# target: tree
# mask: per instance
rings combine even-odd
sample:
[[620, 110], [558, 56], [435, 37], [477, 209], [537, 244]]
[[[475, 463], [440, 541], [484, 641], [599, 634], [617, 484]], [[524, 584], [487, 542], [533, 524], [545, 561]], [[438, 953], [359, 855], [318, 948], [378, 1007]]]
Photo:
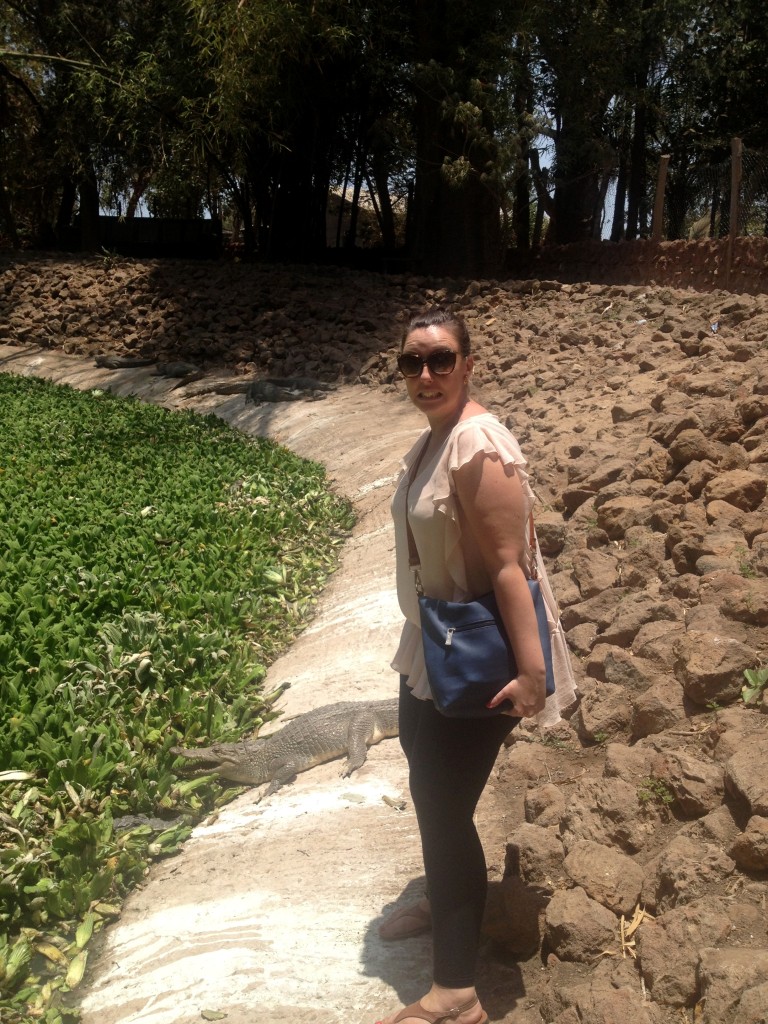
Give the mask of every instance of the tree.
[[[38, 238], [45, 240], [69, 226], [77, 199], [85, 233], [91, 240], [99, 206], [92, 153], [98, 141], [99, 119], [93, 117], [93, 110], [76, 77], [98, 51], [110, 29], [110, 18], [92, 2], [62, 7], [48, 0], [8, 0], [7, 6], [13, 19], [14, 39], [22, 41], [36, 51], [30, 60], [17, 71], [17, 82], [34, 83], [37, 99], [34, 109], [37, 161], [29, 170], [25, 184], [35, 198], [37, 217], [35, 229]], [[19, 67], [18, 63], [12, 64], [6, 51], [5, 66]]]
[[507, 71], [512, 42], [510, 27], [514, 8], [513, 4], [480, 2], [471, 5], [453, 0], [418, 0], [413, 6], [413, 66], [415, 153], [416, 168], [411, 248], [419, 264], [439, 273], [486, 273], [498, 266], [502, 255], [502, 211], [505, 206], [511, 154], [498, 130], [511, 111]]
[[616, 151], [611, 142], [609, 129], [614, 101], [621, 91], [623, 65], [626, 51], [625, 4], [610, 0], [588, 3], [583, 0], [552, 0], [551, 4], [535, 4], [535, 28], [541, 80], [541, 101], [551, 120], [551, 133], [555, 143], [555, 205], [551, 240], [562, 244], [592, 237], [598, 232], [607, 179], [616, 171]]
[[23, 135], [24, 120], [33, 127], [34, 160], [27, 161], [22, 181], [12, 189], [14, 207], [23, 206], [34, 220], [33, 233], [38, 242], [68, 244], [76, 214], [83, 246], [98, 247], [98, 217], [103, 204], [130, 213], [167, 157], [187, 79], [182, 76], [184, 41], [179, 3], [152, 0], [122, 0], [106, 7], [91, 0], [72, 0], [65, 4], [47, 0], [6, 0], [6, 39], [12, 44], [3, 52], [2, 74], [8, 93], [12, 93], [16, 111], [7, 128], [18, 144]]
[[[17, 201], [33, 169], [39, 174], [37, 146], [37, 134], [42, 117], [40, 84], [28, 70], [7, 59], [0, 59], [0, 227], [16, 249], [21, 245], [22, 238], [29, 237], [33, 219], [32, 204]], [[24, 45], [23, 25], [13, 8], [0, 8], [0, 37], [5, 41], [15, 40], [18, 45]]]
[[715, 5], [693, 0], [677, 0], [667, 25], [664, 74], [660, 84], [659, 115], [659, 145], [671, 155], [667, 209], [667, 237], [680, 238], [705, 209], [709, 211], [712, 232], [728, 233], [728, 166], [731, 138], [740, 136], [748, 147], [765, 148], [768, 144], [768, 119], [763, 98], [768, 46], [763, 7], [754, 0], [725, 0]]
[[386, 112], [371, 105], [372, 95], [381, 109], [381, 88], [373, 89], [382, 63], [372, 42], [392, 17], [391, 7], [382, 3], [340, 3], [336, 0], [284, 3], [280, 0], [221, 5], [202, 0], [188, 0], [187, 6], [194, 19], [193, 41], [201, 79], [207, 84], [185, 115], [185, 124], [215, 155], [244, 223], [248, 244], [267, 257], [304, 259], [319, 255], [326, 245], [326, 212], [330, 183], [342, 177], [344, 165], [365, 163], [372, 124]]

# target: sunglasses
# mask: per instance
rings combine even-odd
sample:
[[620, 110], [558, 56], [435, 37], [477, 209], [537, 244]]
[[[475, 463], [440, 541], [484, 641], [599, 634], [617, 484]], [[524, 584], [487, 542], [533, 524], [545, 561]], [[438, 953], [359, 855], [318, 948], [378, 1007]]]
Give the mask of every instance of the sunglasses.
[[398, 368], [404, 377], [417, 377], [421, 375], [425, 364], [432, 375], [449, 375], [455, 368], [458, 353], [451, 350], [438, 350], [425, 358], [415, 353], [401, 353], [397, 360]]

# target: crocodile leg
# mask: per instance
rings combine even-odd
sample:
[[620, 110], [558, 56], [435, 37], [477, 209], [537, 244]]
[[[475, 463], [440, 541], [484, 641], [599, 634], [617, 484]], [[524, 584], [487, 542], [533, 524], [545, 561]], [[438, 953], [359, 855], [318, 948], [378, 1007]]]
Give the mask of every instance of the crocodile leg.
[[360, 768], [365, 762], [367, 758], [368, 747], [374, 738], [375, 722], [373, 714], [366, 712], [354, 714], [350, 721], [347, 732], [347, 750], [348, 758], [340, 777], [348, 777]]
[[298, 773], [296, 765], [292, 760], [287, 762], [274, 762], [270, 769], [271, 780], [264, 794], [265, 797], [271, 795], [279, 790], [282, 786], [294, 781]]

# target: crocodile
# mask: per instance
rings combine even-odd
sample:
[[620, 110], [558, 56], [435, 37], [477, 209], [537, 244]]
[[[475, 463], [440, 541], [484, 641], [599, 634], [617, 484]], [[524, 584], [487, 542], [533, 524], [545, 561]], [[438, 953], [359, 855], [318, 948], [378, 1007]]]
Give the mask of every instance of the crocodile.
[[197, 365], [181, 361], [176, 362], [161, 362], [156, 365], [156, 373], [162, 376], [176, 378], [190, 378], [195, 376], [195, 379], [199, 379], [203, 372]]
[[218, 743], [208, 747], [195, 749], [173, 747], [171, 753], [194, 763], [193, 774], [213, 773], [224, 779], [238, 783], [257, 786], [268, 783], [264, 796], [272, 794], [306, 770], [344, 755], [348, 757], [341, 775], [346, 778], [366, 762], [368, 746], [398, 734], [398, 699], [380, 701], [344, 702], [324, 706], [297, 716], [277, 732], [263, 739], [246, 739], [236, 743]]
[[123, 356], [107, 354], [97, 354], [94, 359], [94, 363], [98, 367], [115, 370], [117, 369], [146, 367], [151, 365], [156, 361], [152, 358], [136, 356]]
[[191, 383], [186, 389], [186, 397], [200, 397], [212, 393], [230, 395], [241, 393], [245, 395], [245, 401], [254, 403], [308, 400], [316, 400], [325, 397], [325, 393], [335, 389], [335, 385], [305, 377], [256, 379], [252, 377], [230, 375], [224, 378], [214, 378], [206, 377], [197, 383]]
[[142, 814], [130, 814], [113, 819], [113, 832], [115, 833], [133, 830], [139, 828], [148, 828], [153, 832], [162, 832], [172, 828], [184, 820], [182, 816], [177, 816], [171, 819], [163, 819], [153, 816]]
[[245, 400], [256, 404], [266, 402], [276, 402], [325, 399], [327, 391], [333, 390], [333, 385], [318, 381], [312, 378], [301, 377], [291, 378], [275, 378], [252, 381], [245, 392]]

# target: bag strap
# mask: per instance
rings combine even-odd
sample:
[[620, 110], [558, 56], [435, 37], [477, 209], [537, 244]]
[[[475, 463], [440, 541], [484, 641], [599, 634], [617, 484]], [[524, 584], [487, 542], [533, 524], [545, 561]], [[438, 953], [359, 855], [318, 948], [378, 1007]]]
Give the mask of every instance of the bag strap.
[[538, 580], [539, 573], [538, 572], [537, 560], [538, 544], [535, 528], [533, 512], [529, 514], [529, 538], [530, 560], [530, 574], [529, 579]]
[[417, 473], [430, 442], [432, 436], [430, 431], [417, 457], [409, 470], [408, 475], [405, 494], [405, 518], [409, 551], [409, 567], [413, 574], [416, 592], [419, 597], [423, 596], [423, 588], [420, 576], [420, 561], [409, 520], [408, 502], [410, 487]]
[[[409, 470], [405, 493], [405, 517], [409, 554], [409, 567], [414, 576], [414, 585], [418, 596], [423, 596], [423, 588], [420, 577], [420, 561], [409, 520], [408, 501], [411, 484], [417, 474], [431, 439], [431, 431]], [[533, 514], [531, 511], [528, 521], [529, 530], [530, 566], [530, 579], [538, 580], [537, 555], [538, 547]]]

